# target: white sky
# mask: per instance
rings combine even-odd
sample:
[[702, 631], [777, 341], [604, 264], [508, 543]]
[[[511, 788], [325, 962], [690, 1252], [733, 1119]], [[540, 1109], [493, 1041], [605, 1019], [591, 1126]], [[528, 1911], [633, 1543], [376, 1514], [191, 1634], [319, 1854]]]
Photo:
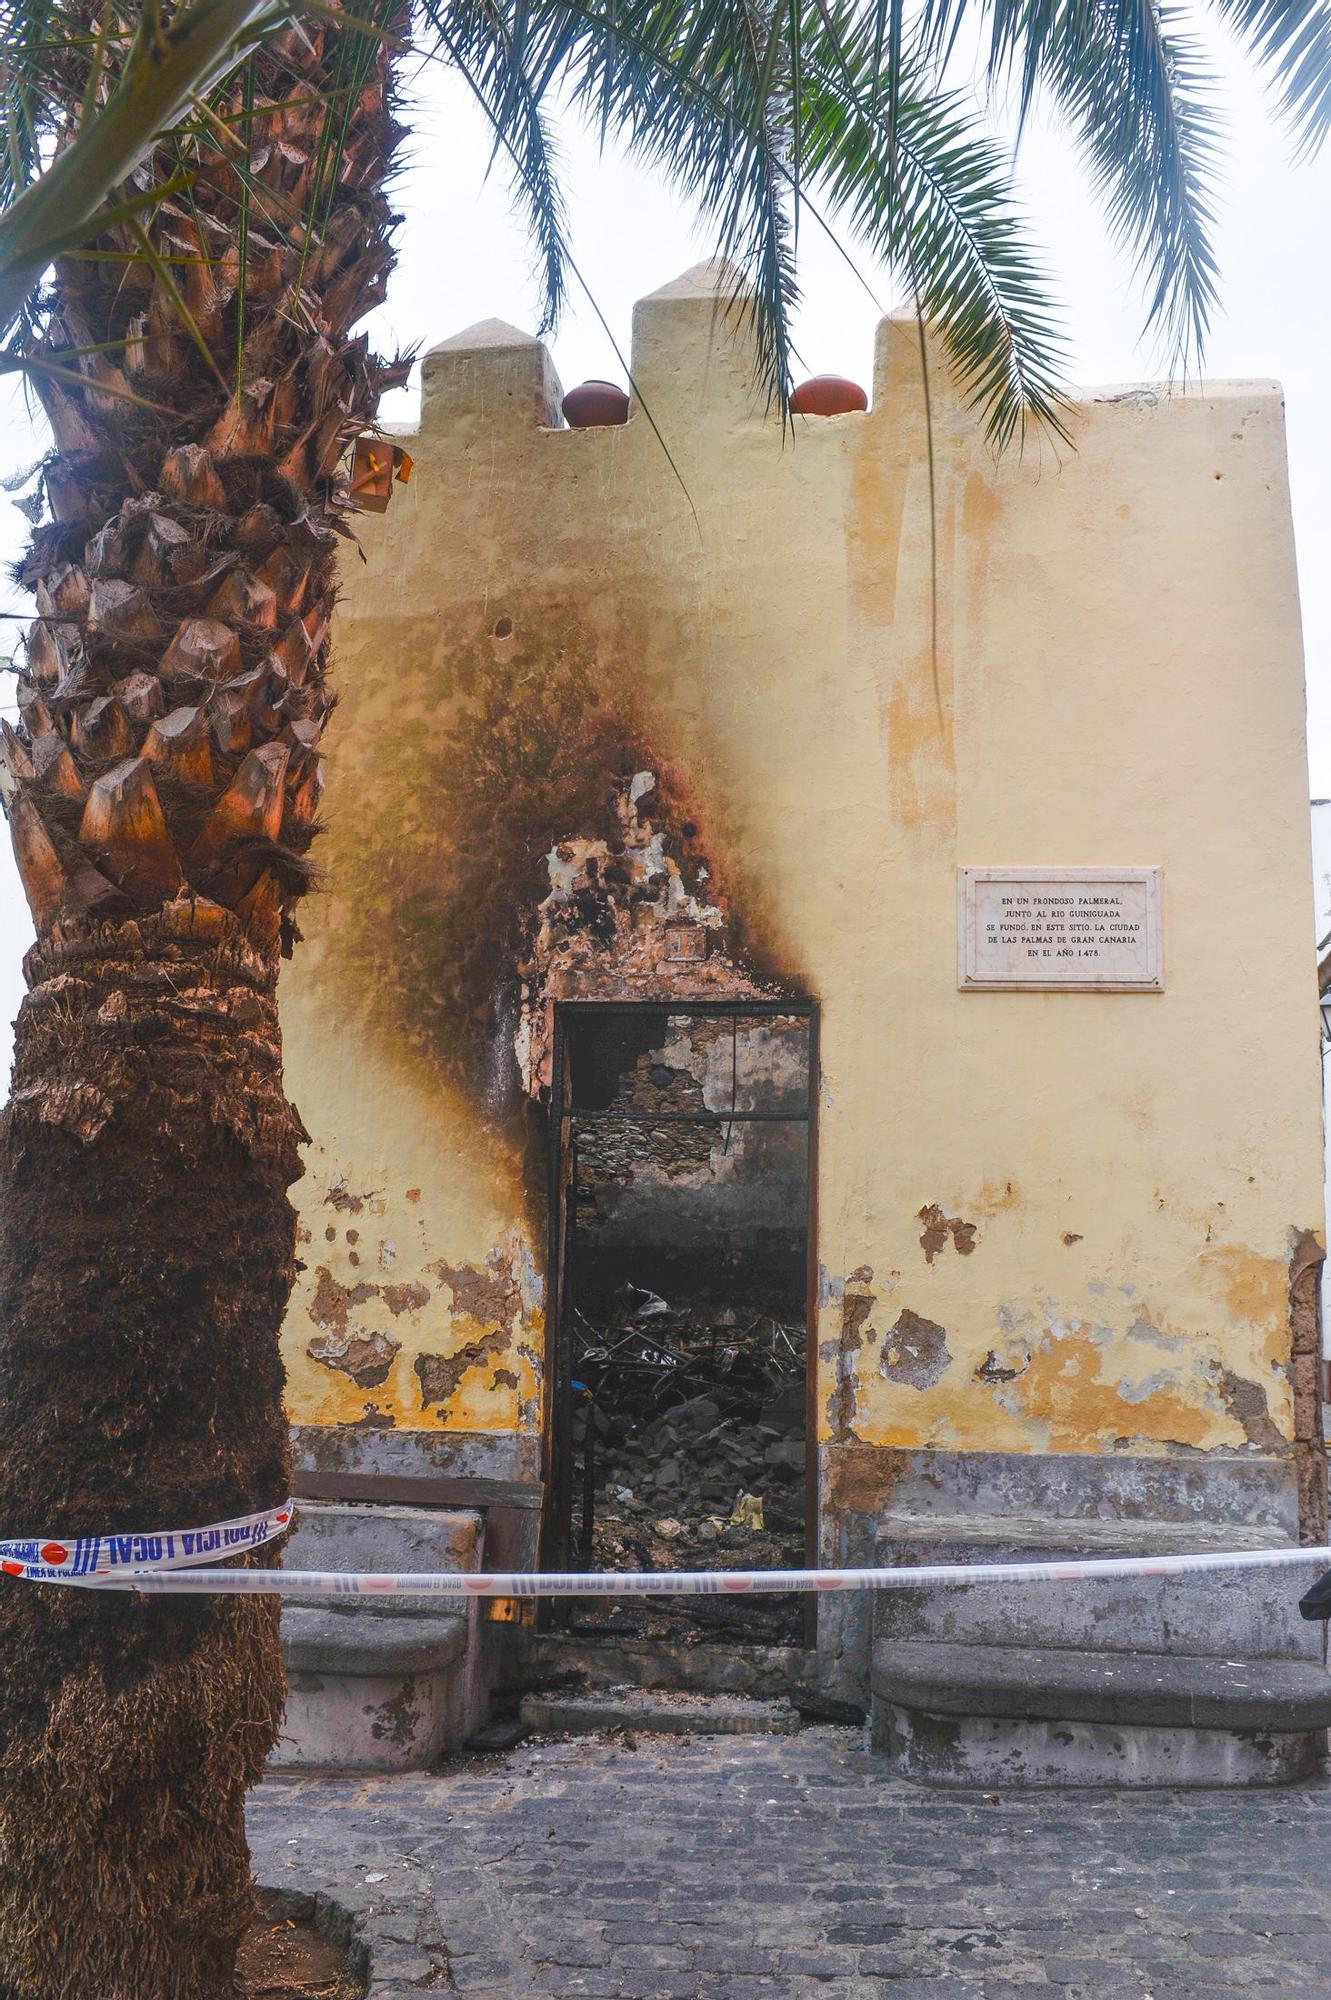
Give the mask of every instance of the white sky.
[[[1311, 788], [1331, 795], [1331, 406], [1325, 361], [1331, 298], [1325, 252], [1331, 204], [1331, 147], [1313, 163], [1293, 164], [1291, 145], [1269, 115], [1261, 89], [1238, 59], [1216, 47], [1229, 174], [1218, 231], [1224, 302], [1210, 342], [1205, 372], [1214, 378], [1275, 377], [1284, 383], [1307, 654]], [[404, 173], [396, 197], [404, 218], [389, 299], [370, 324], [379, 346], [428, 346], [478, 320], [496, 316], [528, 329], [536, 320], [531, 251], [501, 176], [485, 181], [489, 147], [481, 116], [454, 78], [432, 67], [417, 80]], [[1019, 168], [1021, 191], [1066, 305], [1073, 381], [1093, 385], [1155, 377], [1158, 359], [1139, 339], [1141, 313], [1128, 268], [1110, 250], [1085, 179], [1068, 144], [1054, 132], [1039, 127], [1026, 135]], [[633, 302], [715, 249], [680, 199], [575, 128], [565, 127], [565, 166], [576, 254], [587, 285], [626, 354]], [[869, 383], [876, 310], [863, 288], [815, 229], [799, 245], [805, 298], [795, 332], [807, 373], [838, 371]], [[22, 992], [19, 959], [33, 935], [5, 841], [0, 844], [0, 1074], [8, 1068], [8, 1029]], [[578, 296], [550, 343], [565, 387], [591, 374], [624, 379], [612, 346], [585, 297]], [[0, 476], [38, 457], [44, 441], [12, 393], [0, 451]], [[0, 495], [0, 557], [13, 558], [22, 546], [26, 524]], [[862, 259], [860, 267], [886, 310], [899, 302], [886, 280]], [[390, 399], [384, 414], [403, 419], [414, 410], [414, 386]]]

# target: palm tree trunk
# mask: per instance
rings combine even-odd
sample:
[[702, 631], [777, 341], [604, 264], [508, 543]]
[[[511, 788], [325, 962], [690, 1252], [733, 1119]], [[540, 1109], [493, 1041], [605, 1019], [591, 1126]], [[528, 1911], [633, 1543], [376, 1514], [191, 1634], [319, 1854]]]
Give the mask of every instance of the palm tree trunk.
[[[157, 916], [51, 935], [31, 953], [11, 1104], [3, 1127], [5, 1226], [1, 1247], [0, 1517], [23, 1532], [130, 1531], [224, 1519], [285, 1496], [289, 1469], [278, 1333], [292, 1273], [293, 1231], [286, 1186], [298, 1171], [298, 1124], [282, 1093], [273, 955], [248, 946], [233, 918], [220, 938], [190, 936]], [[276, 1735], [283, 1690], [275, 1598], [161, 1599], [8, 1583], [0, 1600], [0, 1992], [26, 2000], [98, 1995], [106, 2000], [217, 2000], [230, 1992], [237, 1941], [252, 1909], [242, 1805]]]
[[[19, 680], [19, 729], [0, 724], [0, 787], [38, 934], [17, 1029], [12, 1101], [0, 1127], [0, 1518], [8, 1534], [70, 1534], [201, 1525], [283, 1499], [288, 1469], [278, 1332], [293, 1276], [298, 1117], [283, 1095], [275, 984], [316, 829], [337, 529], [348, 504], [338, 464], [392, 376], [348, 330], [379, 297], [391, 259], [385, 184], [396, 133], [387, 99], [389, 44], [312, 21], [255, 55], [209, 146], [192, 149], [192, 186], [152, 216], [150, 256], [130, 226], [59, 266], [46, 352], [125, 343], [37, 376], [57, 440], [45, 483], [55, 519], [36, 531], [26, 567], [40, 610]], [[230, 2000], [237, 1944], [253, 1907], [242, 1805], [276, 1737], [284, 1693], [274, 1599], [145, 1599], [0, 1581], [0, 1998], [20, 2000]]]

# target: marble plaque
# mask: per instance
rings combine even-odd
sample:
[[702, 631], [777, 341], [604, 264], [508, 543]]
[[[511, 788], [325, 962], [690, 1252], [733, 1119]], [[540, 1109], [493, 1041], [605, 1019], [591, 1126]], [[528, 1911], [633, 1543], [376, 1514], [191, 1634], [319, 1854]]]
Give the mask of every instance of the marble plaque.
[[1159, 868], [963, 868], [959, 870], [958, 943], [958, 982], [961, 989], [1144, 992], [1163, 991]]

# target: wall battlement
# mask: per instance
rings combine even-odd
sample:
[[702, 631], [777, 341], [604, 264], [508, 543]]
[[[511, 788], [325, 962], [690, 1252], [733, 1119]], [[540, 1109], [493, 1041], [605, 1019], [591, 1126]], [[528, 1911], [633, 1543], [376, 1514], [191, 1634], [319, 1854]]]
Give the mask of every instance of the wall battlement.
[[[570, 430], [559, 413], [563, 389], [544, 343], [495, 318], [460, 331], [426, 352], [422, 364], [422, 414], [417, 437], [438, 442], [476, 432], [548, 437], [547, 452], [569, 454], [562, 463], [580, 468], [589, 455], [606, 460], [638, 450], [644, 429], [659, 453], [648, 409], [673, 452], [692, 433], [741, 426], [781, 432], [756, 375], [742, 277], [719, 259], [699, 265], [636, 304], [628, 359], [633, 389], [628, 426]], [[869, 409], [835, 418], [794, 418], [788, 446], [836, 453], [848, 436], [898, 436], [922, 422], [925, 368], [937, 449], [983, 441], [983, 418], [968, 406], [936, 341], [928, 340], [922, 362], [917, 317], [904, 311], [879, 322]], [[1069, 390], [1072, 430], [1091, 421], [1159, 424], [1199, 403], [1283, 400], [1276, 381], [1246, 380], [1187, 385], [1139, 383]], [[1030, 442], [1044, 460], [1068, 451], [1036, 436]]]

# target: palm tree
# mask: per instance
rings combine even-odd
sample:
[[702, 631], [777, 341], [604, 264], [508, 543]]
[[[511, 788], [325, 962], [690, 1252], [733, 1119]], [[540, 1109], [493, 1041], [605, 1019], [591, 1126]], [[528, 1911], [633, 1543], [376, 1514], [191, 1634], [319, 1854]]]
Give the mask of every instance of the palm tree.
[[[288, 1473], [278, 1333], [295, 1265], [292, 1208], [302, 1126], [283, 1092], [275, 991], [280, 957], [294, 946], [319, 804], [337, 544], [351, 506], [344, 459], [405, 364], [377, 360], [354, 326], [382, 296], [391, 264], [394, 75], [408, 31], [460, 69], [490, 117], [542, 245], [547, 313], [557, 311], [569, 271], [565, 227], [544, 108], [558, 88], [681, 184], [753, 283], [759, 353], [778, 402], [789, 385], [795, 218], [828, 208], [903, 275], [1001, 445], [1029, 420], [1059, 424], [1057, 323], [996, 148], [942, 77], [965, 0], [935, 0], [904, 21], [899, 0], [426, 0], [365, 0], [353, 17], [315, 0], [278, 18], [226, 0], [184, 0], [175, 11], [3, 0], [0, 276], [8, 365], [28, 368], [55, 435], [43, 474], [49, 509], [22, 567], [39, 605], [18, 677], [19, 725], [0, 724], [0, 786], [36, 927], [0, 1154], [0, 1520], [9, 1534], [85, 1533], [208, 1523], [283, 1497]], [[283, 1698], [275, 1599], [96, 1596], [7, 1583], [0, 1590], [0, 2000], [223, 2000], [252, 1902], [242, 1805], [274, 1739]], [[1186, 36], [1154, 0], [985, 0], [992, 73], [1052, 91], [1082, 137], [1121, 231], [1144, 255], [1151, 317], [1194, 353], [1215, 289], [1208, 214], [1213, 169], [1203, 81]], [[1309, 0], [1222, 0], [1220, 10], [1276, 75], [1300, 132], [1321, 136], [1331, 73], [1331, 26]]]

